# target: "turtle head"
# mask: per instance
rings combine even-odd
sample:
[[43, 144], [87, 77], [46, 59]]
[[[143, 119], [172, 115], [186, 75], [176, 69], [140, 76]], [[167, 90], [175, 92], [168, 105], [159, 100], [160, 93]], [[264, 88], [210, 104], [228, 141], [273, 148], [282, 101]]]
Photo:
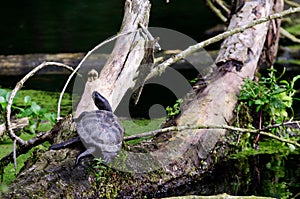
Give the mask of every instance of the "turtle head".
[[109, 103], [106, 98], [104, 98], [101, 94], [96, 91], [95, 91], [92, 93], [92, 97], [96, 106], [99, 110], [104, 110], [112, 112], [112, 109]]

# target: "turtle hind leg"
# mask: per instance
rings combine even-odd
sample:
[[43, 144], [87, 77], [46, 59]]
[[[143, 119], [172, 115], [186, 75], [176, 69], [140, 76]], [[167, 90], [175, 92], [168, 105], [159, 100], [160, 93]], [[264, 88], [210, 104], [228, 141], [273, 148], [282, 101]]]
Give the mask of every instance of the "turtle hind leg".
[[92, 155], [92, 154], [94, 151], [94, 149], [90, 149], [92, 148], [88, 149], [83, 152], [77, 156], [76, 160], [75, 165], [79, 165], [78, 164], [81, 158]]
[[76, 143], [81, 142], [80, 137], [78, 136], [76, 137], [75, 137], [69, 140], [50, 146], [50, 150], [57, 150], [66, 148]]

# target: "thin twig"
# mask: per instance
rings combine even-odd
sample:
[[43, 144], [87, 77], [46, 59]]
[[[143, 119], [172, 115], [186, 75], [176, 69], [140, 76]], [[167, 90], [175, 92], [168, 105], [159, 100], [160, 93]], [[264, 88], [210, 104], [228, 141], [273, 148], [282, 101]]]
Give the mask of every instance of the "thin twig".
[[288, 5], [295, 7], [299, 7], [300, 5], [300, 4], [294, 1], [287, 0], [283, 1]]
[[52, 66], [56, 66], [66, 68], [69, 70], [74, 70], [69, 66], [61, 63], [53, 62], [43, 62], [43, 63], [37, 66], [18, 82], [15, 87], [12, 91], [10, 97], [8, 101], [8, 104], [6, 108], [6, 129], [7, 129], [9, 133], [9, 137], [14, 141], [13, 154], [14, 152], [14, 163], [15, 169], [17, 169], [16, 154], [16, 146], [17, 144], [21, 144], [23, 146], [27, 144], [27, 141], [25, 141], [16, 135], [13, 130], [10, 118], [11, 116], [11, 109], [14, 97], [15, 97], [17, 93], [23, 86], [26, 81], [37, 72], [43, 68], [50, 65]]
[[283, 126], [295, 124], [299, 125], [299, 121], [289, 121], [284, 123], [268, 126], [262, 129], [250, 129], [235, 127], [227, 125], [201, 125], [193, 126], [189, 125], [183, 126], [173, 126], [148, 132], [143, 133], [124, 137], [124, 140], [127, 141], [141, 138], [146, 137], [153, 136], [164, 133], [174, 131], [181, 131], [189, 129], [223, 129], [241, 132], [244, 133], [251, 133], [264, 135], [280, 141], [292, 144], [300, 148], [300, 144], [295, 141], [294, 141], [279, 137], [273, 134], [263, 131], [263, 129], [266, 130], [273, 128], [277, 128], [281, 126]]
[[300, 39], [297, 38], [297, 37], [290, 33], [288, 31], [281, 27], [280, 30], [281, 35], [285, 37], [293, 42], [298, 43], [300, 43]]
[[19, 147], [16, 148], [16, 154], [14, 151], [8, 154], [0, 159], [0, 170], [7, 166], [7, 165], [15, 160], [14, 156], [17, 157], [23, 154], [25, 154], [29, 151], [34, 147], [39, 145], [47, 141], [51, 141], [52, 140], [56, 137], [59, 132], [61, 132], [61, 128], [66, 126], [70, 124], [72, 116], [71, 115], [67, 115], [64, 119], [58, 122], [50, 131], [46, 132], [42, 132], [38, 134], [33, 138], [27, 141], [25, 146]]
[[170, 58], [155, 67], [151, 73], [147, 76], [145, 81], [149, 80], [150, 79], [163, 73], [166, 69], [169, 66], [184, 58], [200, 49], [233, 35], [244, 31], [254, 26], [274, 19], [281, 18], [284, 16], [298, 12], [300, 12], [300, 7], [296, 7], [298, 8], [291, 8], [281, 12], [270, 15], [267, 17], [261, 18], [254, 21], [248, 24], [232, 29], [201, 42], [192, 46], [191, 46]]
[[216, 0], [215, 2], [227, 13], [225, 14], [230, 14], [230, 9], [229, 11], [228, 6], [224, 1], [220, 0]]
[[161, 129], [159, 129], [152, 131], [130, 136], [124, 137], [124, 140], [127, 141], [135, 139], [144, 138], [142, 137], [154, 136], [163, 133], [165, 133], [173, 131], [181, 131], [189, 129], [224, 129], [237, 131], [242, 132], [247, 132], [256, 133], [259, 131], [257, 130], [251, 129], [247, 129], [241, 128], [225, 125], [199, 125], [195, 126], [189, 125], [185, 125], [181, 126], [173, 126]]
[[16, 162], [17, 158], [17, 154], [16, 150], [17, 146], [17, 142], [15, 139], [13, 142], [13, 156], [14, 164], [15, 174], [17, 174], [17, 160]]
[[93, 52], [101, 47], [106, 44], [122, 36], [133, 33], [139, 31], [139, 29], [136, 30], [132, 31], [130, 31], [116, 35], [111, 38], [107, 40], [106, 40], [99, 44], [86, 54], [84, 58], [83, 58], [79, 64], [70, 75], [64, 86], [64, 87], [61, 92], [60, 95], [58, 103], [57, 118], [57, 120], [61, 120], [60, 113], [62, 99], [66, 89], [74, 75], [79, 70], [81, 66], [84, 62]]
[[298, 142], [282, 138], [273, 134], [267, 132], [261, 131], [260, 134], [263, 135], [267, 136], [271, 138], [276, 139], [283, 142], [287, 143], [292, 144], [300, 148], [300, 144]]
[[11, 119], [10, 121], [11, 113], [11, 109], [13, 101], [17, 93], [23, 86], [26, 81], [37, 72], [43, 68], [47, 66], [56, 66], [65, 68], [69, 70], [73, 70], [72, 67], [69, 66], [61, 63], [53, 62], [43, 62], [43, 63], [39, 65], [36, 67], [25, 76], [17, 83], [15, 87], [12, 91], [10, 97], [8, 101], [8, 104], [6, 108], [6, 128], [9, 132], [9, 135], [12, 140], [16, 140], [19, 143], [25, 146], [26, 142], [16, 135], [15, 134], [12, 129], [11, 126]]
[[211, 10], [224, 22], [228, 21], [227, 20], [227, 19], [217, 7], [216, 9], [216, 7], [212, 2], [211, 0], [206, 0], [207, 3]]

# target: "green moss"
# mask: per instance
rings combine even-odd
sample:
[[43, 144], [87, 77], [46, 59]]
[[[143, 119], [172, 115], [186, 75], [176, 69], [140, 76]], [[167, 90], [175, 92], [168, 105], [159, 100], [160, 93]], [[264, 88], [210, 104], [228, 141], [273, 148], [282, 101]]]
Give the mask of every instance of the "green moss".
[[[125, 128], [125, 136], [133, 135], [158, 129], [160, 126], [165, 120], [165, 118], [157, 118], [155, 119], [148, 120], [146, 119], [136, 119], [132, 120], [124, 119], [121, 120], [122, 123]], [[142, 139], [138, 139], [126, 142], [127, 144], [132, 145], [139, 143], [144, 140], [149, 138], [140, 138]]]

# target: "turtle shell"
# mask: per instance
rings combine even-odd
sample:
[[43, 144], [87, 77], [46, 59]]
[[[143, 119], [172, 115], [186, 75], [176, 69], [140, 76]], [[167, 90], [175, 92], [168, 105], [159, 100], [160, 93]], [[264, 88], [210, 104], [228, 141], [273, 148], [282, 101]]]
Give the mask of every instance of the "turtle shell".
[[100, 157], [107, 163], [111, 162], [112, 160], [118, 153], [121, 150], [124, 133], [124, 129], [121, 123], [116, 115], [109, 111], [101, 110], [95, 110], [97, 111], [86, 112], [82, 113], [77, 120], [77, 131], [79, 135], [82, 142], [87, 150], [87, 151], [83, 153], [89, 153], [98, 158]]

